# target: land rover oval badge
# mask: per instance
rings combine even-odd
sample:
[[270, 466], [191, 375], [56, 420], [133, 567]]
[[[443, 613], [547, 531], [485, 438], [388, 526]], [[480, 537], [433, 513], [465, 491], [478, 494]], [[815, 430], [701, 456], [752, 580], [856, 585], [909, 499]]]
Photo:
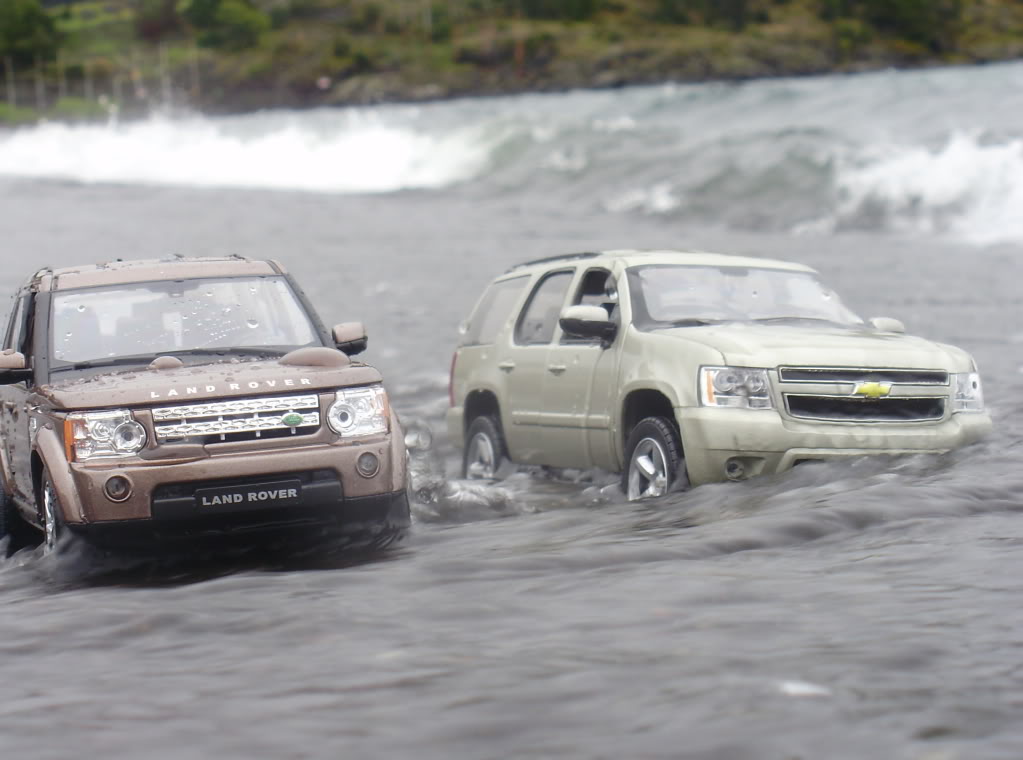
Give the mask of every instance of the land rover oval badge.
[[288, 427], [294, 428], [302, 424], [304, 420], [303, 416], [300, 413], [290, 412], [282, 416], [281, 420], [282, 424]]

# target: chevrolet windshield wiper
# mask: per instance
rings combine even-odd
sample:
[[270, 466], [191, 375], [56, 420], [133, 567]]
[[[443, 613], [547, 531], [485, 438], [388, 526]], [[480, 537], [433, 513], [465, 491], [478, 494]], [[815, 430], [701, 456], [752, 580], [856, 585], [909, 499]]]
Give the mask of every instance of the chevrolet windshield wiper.
[[673, 327], [703, 326], [715, 324], [720, 324], [726, 320], [713, 318], [686, 318], [682, 319], [674, 320], [668, 323], [668, 326]]
[[817, 317], [791, 315], [789, 316], [782, 316], [752, 319], [751, 321], [759, 323], [766, 323], [792, 321], [806, 321], [825, 322], [838, 325], [844, 324], [832, 319]]

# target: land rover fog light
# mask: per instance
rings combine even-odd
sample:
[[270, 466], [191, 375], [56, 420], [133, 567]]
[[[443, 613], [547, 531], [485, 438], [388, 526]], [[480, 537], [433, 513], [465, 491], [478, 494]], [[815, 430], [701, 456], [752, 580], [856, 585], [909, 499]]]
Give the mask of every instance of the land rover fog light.
[[356, 468], [360, 475], [367, 478], [373, 477], [379, 471], [380, 465], [378, 457], [374, 454], [370, 452], [365, 452], [357, 458]]
[[382, 385], [370, 386], [337, 390], [335, 400], [328, 410], [327, 416], [328, 424], [336, 434], [346, 437], [353, 437], [379, 434], [387, 432], [389, 428], [389, 410], [387, 397]]
[[745, 465], [740, 459], [732, 458], [727, 461], [725, 465], [725, 474], [728, 479], [735, 481], [743, 479], [745, 475]]
[[109, 499], [116, 502], [125, 501], [131, 494], [131, 485], [127, 478], [118, 475], [110, 477], [106, 482], [104, 488], [106, 494]]

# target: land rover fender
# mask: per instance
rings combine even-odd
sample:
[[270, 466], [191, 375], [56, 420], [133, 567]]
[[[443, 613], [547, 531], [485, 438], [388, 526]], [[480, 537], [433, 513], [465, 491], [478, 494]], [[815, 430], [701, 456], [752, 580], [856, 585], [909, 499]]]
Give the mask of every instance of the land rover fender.
[[58, 498], [58, 502], [64, 512], [63, 517], [65, 521], [75, 523], [88, 522], [89, 518], [84, 509], [82, 500], [75, 486], [65, 452], [64, 442], [51, 425], [48, 423], [37, 430], [34, 450], [41, 461], [43, 467], [49, 474]]

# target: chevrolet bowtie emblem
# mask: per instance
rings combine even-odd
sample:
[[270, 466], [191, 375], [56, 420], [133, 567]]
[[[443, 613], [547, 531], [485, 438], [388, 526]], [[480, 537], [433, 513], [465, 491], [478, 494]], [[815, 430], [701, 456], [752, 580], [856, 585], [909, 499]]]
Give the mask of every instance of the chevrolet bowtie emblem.
[[875, 399], [888, 396], [891, 392], [892, 384], [880, 382], [858, 382], [854, 389], [852, 395]]

